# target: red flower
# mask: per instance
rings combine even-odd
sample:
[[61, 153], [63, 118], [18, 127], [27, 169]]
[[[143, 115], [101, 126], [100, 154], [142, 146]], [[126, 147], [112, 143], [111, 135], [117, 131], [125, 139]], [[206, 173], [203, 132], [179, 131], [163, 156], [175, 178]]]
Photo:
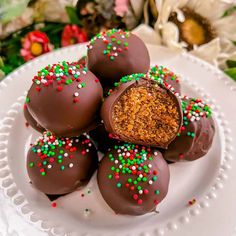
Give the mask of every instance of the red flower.
[[77, 26], [78, 25], [66, 25], [62, 33], [62, 37], [61, 42], [62, 47], [68, 46], [73, 44], [85, 42], [87, 41], [87, 35], [85, 31]]
[[30, 32], [23, 38], [22, 43], [22, 48], [20, 51], [21, 55], [24, 59], [26, 61], [30, 60], [40, 55], [50, 51], [54, 48], [53, 47], [50, 43], [48, 38], [46, 34], [40, 31], [37, 30], [35, 31]]

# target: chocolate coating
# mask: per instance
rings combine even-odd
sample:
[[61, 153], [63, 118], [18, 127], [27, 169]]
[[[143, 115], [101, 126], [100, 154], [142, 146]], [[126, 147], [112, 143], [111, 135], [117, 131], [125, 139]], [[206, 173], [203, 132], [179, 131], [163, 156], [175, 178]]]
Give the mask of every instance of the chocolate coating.
[[78, 61], [78, 64], [82, 65], [82, 66], [86, 67], [87, 56], [85, 56], [81, 57]]
[[29, 111], [38, 124], [53, 133], [59, 137], [69, 137], [78, 136], [84, 132], [96, 127], [100, 106], [102, 101], [103, 91], [99, 80], [88, 70], [80, 65], [63, 62], [62, 64], [56, 64], [42, 69], [34, 79], [26, 100]]
[[98, 186], [103, 197], [106, 202], [117, 214], [134, 215], [142, 215], [155, 210], [157, 205], [164, 199], [168, 191], [169, 181], [169, 168], [161, 153], [153, 149], [132, 144], [125, 144], [121, 145], [118, 145], [107, 152], [99, 165], [98, 172]]
[[[211, 116], [211, 112], [210, 108], [206, 105], [199, 99], [195, 99], [191, 98], [192, 99], [184, 99], [183, 102], [184, 120], [183, 125], [181, 129], [180, 135], [176, 137], [176, 139], [169, 145], [168, 149], [163, 152], [163, 156], [166, 160], [174, 162], [185, 161], [193, 161], [204, 156], [209, 150], [212, 144], [215, 131], [215, 127], [214, 122]], [[197, 112], [194, 116], [193, 112]], [[200, 116], [196, 116], [197, 113]], [[200, 106], [197, 104], [201, 104]]]
[[42, 133], [46, 130], [38, 124], [32, 116], [28, 110], [27, 105], [26, 103], [24, 106], [24, 116], [27, 122], [32, 128], [41, 133]]
[[89, 132], [90, 137], [96, 142], [98, 150], [102, 152], [106, 152], [108, 149], [116, 144], [118, 144], [120, 141], [113, 138], [112, 139], [112, 134], [109, 134], [106, 130], [103, 123], [101, 123], [93, 130]]
[[88, 54], [87, 63], [88, 67], [100, 80], [103, 86], [104, 87], [108, 86], [109, 87], [113, 86], [114, 83], [119, 81], [123, 76], [135, 73], [145, 73], [148, 71], [150, 64], [150, 59], [148, 51], [145, 45], [141, 39], [132, 33], [121, 30], [112, 29], [97, 35], [90, 42], [88, 46]]
[[58, 139], [49, 132], [45, 132], [43, 136], [39, 138], [33, 146], [29, 149], [27, 157], [27, 169], [30, 180], [34, 186], [45, 194], [56, 195], [66, 194], [73, 191], [77, 188], [86, 184], [96, 169], [98, 162], [98, 158], [96, 149], [91, 141], [88, 137], [81, 135], [83, 136], [72, 138], [64, 138]]
[[148, 73], [149, 73], [150, 76], [155, 80], [161, 79], [169, 85], [170, 85], [170, 89], [174, 92], [178, 93], [179, 94], [181, 93], [181, 89], [179, 77], [171, 71], [168, 69], [162, 66], [154, 65], [156, 66], [151, 67]]
[[[179, 99], [167, 88], [166, 88], [164, 83], [162, 84], [148, 77], [148, 75], [140, 74], [136, 74], [128, 76], [122, 78], [120, 83], [110, 95], [105, 99], [101, 109], [101, 116], [105, 126], [107, 132], [113, 134], [113, 137], [123, 141], [138, 144], [162, 148], [166, 149], [170, 143], [174, 140], [180, 129], [182, 124], [182, 114], [181, 103]], [[178, 121], [178, 126], [175, 131], [175, 133], [171, 133], [172, 136], [168, 138], [166, 142], [161, 144], [157, 142], [153, 139], [147, 142], [143, 140], [137, 136], [135, 139], [121, 133], [119, 135], [116, 131], [114, 127], [114, 117], [112, 117], [112, 113], [115, 106], [124, 93], [132, 88], [137, 88], [142, 87], [148, 87], [157, 86], [156, 93], [159, 93], [166, 97], [173, 99], [174, 107], [176, 109]], [[156, 126], [160, 126], [162, 128], [166, 125], [166, 121], [164, 117], [159, 117], [158, 123], [156, 123]], [[148, 129], [149, 124], [147, 125], [144, 132], [149, 132]], [[160, 104], [155, 104], [156, 107]], [[134, 124], [136, 121], [134, 119]], [[122, 106], [125, 107], [125, 104]], [[142, 121], [145, 122], [145, 120]]]

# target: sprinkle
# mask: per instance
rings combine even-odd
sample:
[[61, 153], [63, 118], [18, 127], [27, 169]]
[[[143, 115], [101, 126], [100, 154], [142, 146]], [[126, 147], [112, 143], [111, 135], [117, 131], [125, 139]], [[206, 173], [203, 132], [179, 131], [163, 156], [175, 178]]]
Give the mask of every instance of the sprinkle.
[[143, 199], [140, 199], [136, 202], [140, 205], [141, 205], [143, 201], [141, 200]]
[[196, 203], [196, 199], [193, 199], [189, 201], [188, 204], [190, 206], [195, 204]]
[[160, 191], [159, 193], [159, 190], [155, 190], [155, 194], [158, 195], [159, 195]]
[[34, 166], [34, 163], [32, 162], [30, 162], [29, 166], [32, 167]]
[[117, 187], [120, 188], [121, 188], [122, 184], [121, 183], [117, 183]]
[[69, 168], [72, 168], [74, 166], [73, 163], [70, 163], [69, 166]]
[[52, 202], [51, 206], [54, 208], [58, 207], [57, 206], [57, 203], [56, 202]]

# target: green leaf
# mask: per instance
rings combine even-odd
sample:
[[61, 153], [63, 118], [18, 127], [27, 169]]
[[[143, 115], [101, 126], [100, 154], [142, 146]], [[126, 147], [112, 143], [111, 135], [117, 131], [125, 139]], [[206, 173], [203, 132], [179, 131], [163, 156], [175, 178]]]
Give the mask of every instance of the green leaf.
[[74, 7], [68, 6], [66, 7], [66, 11], [69, 17], [70, 21], [70, 23], [80, 25], [81, 27], [81, 24], [77, 15], [76, 10]]
[[232, 6], [234, 7], [231, 7], [225, 11], [222, 17], [225, 17], [231, 15], [235, 10], [236, 12], [236, 6]]
[[234, 80], [236, 81], [236, 67], [232, 68], [230, 68], [225, 70], [225, 73], [229, 76]]
[[236, 67], [236, 61], [234, 60], [227, 60], [226, 63], [229, 69], [230, 68]]

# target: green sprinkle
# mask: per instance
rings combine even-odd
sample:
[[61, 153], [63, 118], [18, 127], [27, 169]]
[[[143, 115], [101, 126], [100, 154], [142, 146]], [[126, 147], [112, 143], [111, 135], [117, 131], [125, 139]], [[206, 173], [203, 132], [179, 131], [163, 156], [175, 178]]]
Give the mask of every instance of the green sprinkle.
[[28, 103], [30, 102], [30, 98], [28, 97], [27, 96], [25, 102]]
[[65, 166], [61, 166], [60, 170], [61, 168], [62, 172], [65, 168]]
[[47, 174], [45, 172], [41, 172], [41, 175], [44, 176]]
[[155, 190], [155, 194], [157, 195], [161, 192], [159, 190]]
[[29, 164], [30, 167], [33, 167], [34, 165], [33, 161], [32, 163], [31, 161]]
[[114, 177], [110, 174], [109, 176], [108, 174], [108, 178], [111, 179]]
[[120, 188], [121, 188], [122, 184], [121, 183], [117, 183], [117, 187]]

